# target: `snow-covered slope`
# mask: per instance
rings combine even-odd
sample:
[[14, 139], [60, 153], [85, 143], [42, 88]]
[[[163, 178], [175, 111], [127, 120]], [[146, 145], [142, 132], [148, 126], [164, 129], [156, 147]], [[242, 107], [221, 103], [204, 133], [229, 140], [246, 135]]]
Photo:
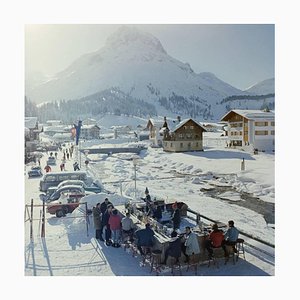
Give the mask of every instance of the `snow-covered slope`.
[[275, 79], [273, 78], [271, 78], [257, 83], [253, 85], [247, 89], [245, 91], [252, 94], [261, 95], [270, 94], [275, 93]]
[[[102, 98], [101, 93], [105, 91], [115, 95], [124, 93], [123, 107], [133, 102], [137, 103], [141, 100], [153, 105], [153, 109], [147, 110], [148, 115], [158, 114], [162, 116], [166, 115], [172, 117], [179, 115], [183, 117], [199, 117], [205, 120], [217, 120], [226, 113], [229, 108], [236, 108], [233, 102], [223, 104], [222, 100], [233, 95], [253, 95], [254, 88], [244, 91], [237, 89], [217, 78], [214, 74], [207, 72], [196, 74], [188, 63], [183, 63], [167, 54], [159, 40], [150, 34], [141, 31], [132, 26], [121, 26], [116, 32], [109, 36], [104, 47], [97, 51], [83, 55], [63, 71], [50, 80], [34, 87], [26, 89], [26, 96], [36, 103], [59, 100], [73, 100], [80, 99], [78, 103], [83, 103], [87, 98], [91, 101], [98, 101], [99, 106]], [[244, 105], [242, 100], [238, 108], [258, 109], [264, 103], [260, 101], [255, 101], [255, 106], [251, 107], [251, 102]], [[261, 88], [268, 85], [262, 83]], [[127, 113], [125, 110], [120, 113]]]
[[108, 38], [105, 47], [95, 52], [84, 55], [75, 61], [66, 69], [58, 74], [52, 79], [32, 89], [26, 89], [26, 95], [35, 102], [51, 101], [63, 99], [76, 99], [90, 95], [109, 88], [115, 87], [135, 98], [144, 100], [161, 107], [158, 100], [164, 97], [181, 96], [187, 99], [192, 98], [203, 110], [218, 101], [229, 95], [244, 93], [239, 90], [220, 80], [211, 73], [204, 73], [196, 74], [188, 64], [183, 63], [168, 55], [158, 39], [151, 35], [129, 26], [123, 26]]

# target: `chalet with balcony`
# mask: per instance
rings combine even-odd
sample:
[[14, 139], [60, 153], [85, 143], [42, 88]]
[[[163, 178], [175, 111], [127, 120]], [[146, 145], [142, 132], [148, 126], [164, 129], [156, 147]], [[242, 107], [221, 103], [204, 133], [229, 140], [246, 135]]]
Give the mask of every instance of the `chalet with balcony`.
[[149, 130], [149, 139], [152, 143], [153, 146], [158, 147], [162, 147], [163, 133], [161, 130], [162, 128], [166, 128], [167, 127], [167, 123], [166, 118], [165, 116], [164, 120], [156, 120], [152, 118], [150, 118], [147, 124], [147, 130]]
[[239, 148], [247, 150], [249, 146], [260, 151], [275, 151], [275, 113], [272, 111], [248, 110], [232, 110], [222, 117], [221, 121], [227, 122], [226, 131], [227, 131], [226, 135], [228, 136], [228, 146], [234, 148]]
[[163, 147], [164, 151], [173, 152], [201, 151], [203, 151], [203, 132], [207, 132], [205, 128], [193, 119], [186, 119], [181, 121], [179, 117], [177, 122], [170, 122], [161, 130], [163, 133]]
[[39, 139], [39, 135], [42, 130], [42, 128], [38, 123], [37, 117], [25, 117], [25, 137], [26, 141], [38, 141]]
[[100, 127], [97, 125], [93, 125], [93, 124], [91, 125], [82, 125], [80, 135], [81, 138], [84, 139], [90, 140], [93, 139], [100, 139]]

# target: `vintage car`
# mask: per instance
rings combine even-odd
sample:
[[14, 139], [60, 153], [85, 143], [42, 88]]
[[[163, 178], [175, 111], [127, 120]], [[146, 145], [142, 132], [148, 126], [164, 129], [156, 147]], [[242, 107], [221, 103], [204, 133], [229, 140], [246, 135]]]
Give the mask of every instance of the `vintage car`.
[[47, 204], [47, 212], [51, 214], [55, 214], [57, 218], [58, 217], [62, 217], [69, 213], [72, 213], [79, 205], [79, 197], [78, 199], [74, 198], [71, 198], [66, 195], [62, 195], [59, 199]]
[[87, 195], [87, 193], [82, 187], [74, 185], [67, 185], [60, 188], [52, 187], [48, 189], [46, 194], [40, 194], [40, 199], [43, 201], [47, 202], [51, 202], [57, 200], [63, 195], [68, 195], [69, 198], [74, 198], [79, 199]]
[[43, 174], [41, 168], [39, 166], [35, 166], [31, 168], [32, 169], [28, 171], [28, 177], [30, 178], [35, 177], [39, 177], [43, 176]]
[[58, 189], [64, 186], [71, 185], [77, 185], [81, 187], [86, 191], [97, 193], [100, 193], [102, 190], [100, 186], [100, 185], [95, 182], [92, 182], [91, 185], [86, 184], [84, 181], [80, 180], [66, 180], [62, 182], [57, 186]]
[[49, 156], [47, 161], [47, 165], [56, 165], [56, 161], [55, 157], [51, 156]]

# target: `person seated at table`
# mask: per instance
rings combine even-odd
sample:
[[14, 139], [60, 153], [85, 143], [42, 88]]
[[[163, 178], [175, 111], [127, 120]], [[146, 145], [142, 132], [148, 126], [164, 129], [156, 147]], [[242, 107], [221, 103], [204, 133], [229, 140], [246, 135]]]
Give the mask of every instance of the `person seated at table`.
[[205, 247], [208, 252], [209, 256], [209, 258], [210, 260], [213, 256], [213, 248], [218, 248], [222, 246], [222, 243], [224, 239], [224, 234], [222, 230], [219, 230], [218, 226], [215, 222], [212, 227], [212, 233], [211, 231], [207, 240], [205, 240]]
[[145, 255], [144, 251], [143, 251], [142, 247], [152, 248], [154, 244], [154, 232], [151, 228], [149, 223], [146, 223], [144, 229], [138, 229], [135, 233], [137, 240], [137, 247], [140, 252], [141, 255]]
[[187, 225], [185, 229], [186, 231], [184, 238], [185, 242], [182, 245], [182, 251], [186, 258], [185, 262], [189, 263], [190, 261], [190, 256], [198, 254], [200, 254], [200, 249], [197, 235], [193, 232], [192, 232], [190, 227], [188, 226]]
[[169, 245], [166, 250], [165, 252], [165, 256], [163, 261], [162, 264], [166, 264], [169, 256], [173, 257], [176, 259], [176, 263], [178, 262], [181, 255], [181, 240], [178, 236], [177, 232], [175, 231], [174, 230], [171, 234], [171, 240], [169, 241]]
[[172, 206], [173, 211], [171, 219], [173, 223], [173, 229], [175, 230], [180, 228], [181, 219], [180, 212], [180, 211], [178, 207], [177, 202], [174, 202]]
[[235, 221], [231, 220], [229, 221], [228, 222], [228, 228], [226, 232], [225, 231], [224, 239], [222, 243], [222, 249], [223, 247], [225, 257], [228, 259], [229, 254], [226, 248], [226, 246], [232, 246], [234, 252], [237, 253], [237, 250], [235, 246], [238, 238], [239, 233], [238, 229], [234, 226], [234, 222]]
[[134, 223], [131, 217], [129, 212], [127, 212], [125, 217], [123, 217], [121, 221], [122, 227], [122, 236], [128, 236], [130, 241], [134, 240], [133, 239], [134, 227]]
[[150, 209], [147, 215], [152, 217], [153, 218], [157, 221], [161, 221], [160, 220], [162, 217], [162, 212], [161, 207], [154, 203], [152, 203], [150, 207]]

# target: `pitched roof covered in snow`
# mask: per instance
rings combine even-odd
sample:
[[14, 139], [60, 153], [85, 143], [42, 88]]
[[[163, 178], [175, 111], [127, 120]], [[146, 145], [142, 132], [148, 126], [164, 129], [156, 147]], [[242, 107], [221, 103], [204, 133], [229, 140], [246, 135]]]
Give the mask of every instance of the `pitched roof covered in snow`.
[[89, 129], [96, 128], [100, 129], [101, 128], [97, 125], [95, 124], [91, 124], [89, 125], [82, 125], [81, 129]]
[[187, 122], [191, 120], [192, 121], [197, 125], [202, 128], [204, 132], [208, 131], [200, 124], [196, 121], [190, 118], [188, 118], [176, 123], [170, 123], [170, 126], [168, 123], [168, 125], [170, 132], [175, 132], [180, 128], [186, 124]]
[[274, 111], [270, 111], [254, 110], [231, 110], [221, 118], [221, 121], [226, 121], [230, 119], [233, 114], [237, 114], [249, 120], [272, 120], [275, 118], [275, 114]]
[[[159, 120], [151, 118], [150, 118], [148, 122], [148, 124], [151, 123], [153, 127], [160, 128], [162, 128], [165, 122], [164, 120]], [[147, 126], [148, 128], [148, 125]]]
[[27, 129], [32, 129], [36, 128], [37, 123], [38, 121], [37, 117], [25, 117], [25, 127], [29, 128]]

